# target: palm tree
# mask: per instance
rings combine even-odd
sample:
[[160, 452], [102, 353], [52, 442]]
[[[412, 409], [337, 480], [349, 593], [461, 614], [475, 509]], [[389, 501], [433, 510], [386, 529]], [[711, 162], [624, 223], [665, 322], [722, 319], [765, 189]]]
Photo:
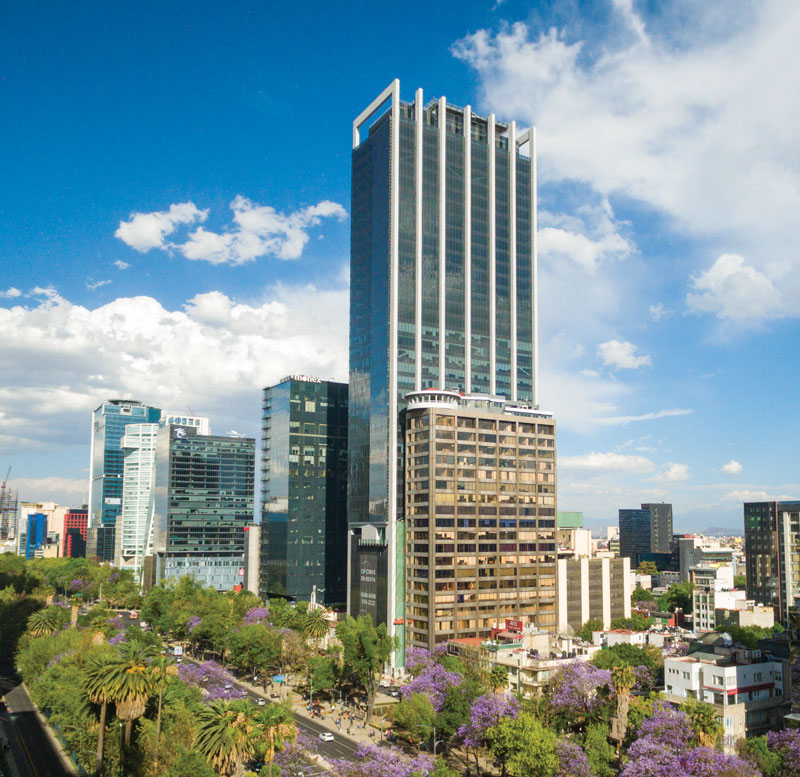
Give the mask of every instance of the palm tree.
[[719, 742], [724, 730], [713, 706], [707, 703], [694, 700], [689, 700], [682, 705], [684, 712], [689, 716], [691, 726], [700, 747], [716, 748]]
[[282, 750], [285, 742], [292, 742], [296, 738], [297, 730], [291, 711], [288, 707], [277, 704], [271, 704], [260, 709], [255, 717], [256, 724], [263, 734], [266, 741], [265, 754], [265, 760], [269, 765], [269, 775], [272, 775], [272, 765], [276, 752]]
[[71, 612], [70, 624], [72, 628], [76, 628], [78, 616], [79, 608], [82, 602], [82, 597], [75, 595], [70, 598]]
[[161, 656], [150, 662], [150, 678], [153, 690], [158, 692], [158, 705], [156, 739], [155, 754], [154, 758], [157, 772], [161, 729], [162, 708], [163, 692], [168, 683], [168, 677], [178, 675], [177, 668], [171, 658], [167, 656]]
[[616, 696], [617, 704], [616, 714], [618, 729], [616, 733], [617, 737], [619, 762], [622, 766], [622, 744], [626, 734], [629, 710], [630, 692], [635, 682], [635, 673], [633, 667], [625, 665], [612, 666], [612, 683]]
[[84, 689], [90, 701], [94, 704], [99, 704], [101, 708], [100, 715], [95, 775], [99, 777], [102, 771], [102, 766], [104, 751], [104, 741], [108, 703], [112, 698], [108, 680], [109, 662], [107, 658], [94, 657], [87, 662], [84, 680]]
[[123, 754], [123, 773], [126, 773], [127, 762], [131, 741], [133, 722], [144, 714], [147, 701], [153, 690], [149, 661], [155, 654], [155, 649], [138, 641], [121, 644], [119, 656], [108, 663], [108, 683], [111, 697], [115, 703], [117, 716], [125, 722]]
[[327, 611], [322, 607], [317, 607], [306, 614], [303, 626], [303, 631], [306, 637], [312, 638], [318, 647], [320, 642], [329, 632], [330, 626], [330, 622], [327, 616]]
[[54, 634], [59, 629], [58, 618], [55, 608], [48, 608], [36, 611], [28, 618], [28, 629], [31, 635], [35, 637]]
[[211, 767], [223, 775], [231, 775], [248, 759], [252, 756], [261, 734], [259, 730], [254, 724], [254, 707], [248, 700], [216, 700], [198, 713], [199, 727], [194, 744], [195, 748], [205, 757]]

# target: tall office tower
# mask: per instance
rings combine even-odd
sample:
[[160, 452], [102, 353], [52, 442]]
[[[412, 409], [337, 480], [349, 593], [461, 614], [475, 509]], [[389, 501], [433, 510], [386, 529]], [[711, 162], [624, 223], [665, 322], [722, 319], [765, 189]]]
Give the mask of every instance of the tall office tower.
[[114, 565], [122, 569], [131, 569], [136, 575], [141, 569], [151, 541], [151, 493], [155, 472], [155, 453], [159, 424], [127, 424], [120, 444], [123, 451], [123, 469], [122, 502], [115, 529], [115, 542]]
[[48, 516], [43, 513], [31, 513], [27, 515], [25, 541], [25, 550], [24, 555], [26, 559], [31, 559], [35, 557], [36, 551], [41, 549], [47, 543], [48, 527]]
[[16, 529], [18, 505], [18, 490], [11, 488], [8, 484], [8, 475], [0, 485], [0, 541], [4, 542], [15, 538], [16, 534]]
[[800, 556], [800, 501], [744, 503], [744, 512], [747, 597], [758, 604], [773, 606], [777, 620], [786, 627], [789, 622], [789, 608], [795, 607], [800, 599], [800, 564], [797, 560]]
[[153, 555], [145, 560], [144, 578], [150, 583], [188, 575], [220, 591], [227, 591], [244, 582], [244, 564], [247, 533], [244, 529], [253, 522], [254, 495], [255, 439], [241, 437], [201, 435], [197, 426], [165, 424], [159, 427], [156, 445], [155, 481], [152, 489]]
[[650, 518], [650, 552], [664, 554], [671, 553], [673, 549], [673, 516], [671, 503], [642, 503], [640, 508], [649, 510]]
[[329, 606], [344, 606], [346, 596], [347, 513], [347, 453], [348, 385], [300, 375], [292, 375], [263, 390], [261, 512], [262, 516], [260, 594], [265, 598], [275, 596], [308, 601], [315, 585], [319, 600]]
[[[126, 426], [132, 423], [157, 423], [161, 415], [161, 411], [137, 401], [113, 399], [102, 404], [93, 412], [90, 463], [89, 528], [113, 528], [122, 506], [123, 458], [121, 442]], [[113, 560], [114, 542], [104, 541], [98, 544], [98, 550], [109, 557], [99, 556], [104, 562]]]
[[88, 515], [88, 508], [85, 506], [81, 508], [70, 508], [66, 513], [64, 517], [64, 530], [62, 540], [62, 551], [61, 555], [64, 557], [84, 557], [86, 554], [86, 538]]
[[672, 550], [672, 505], [664, 503], [641, 504], [641, 509], [619, 509], [620, 556], [631, 558], [631, 564], [635, 568], [642, 559], [638, 557], [650, 554], [670, 554]]
[[430, 649], [448, 639], [478, 636], [488, 638], [494, 625], [505, 618], [517, 619], [551, 632], [556, 630], [556, 514], [555, 423], [550, 414], [516, 406], [503, 400], [431, 389], [411, 394], [406, 412], [406, 488], [406, 645]]
[[404, 543], [397, 526], [405, 519], [401, 414], [407, 393], [432, 388], [500, 396], [514, 402], [537, 405], [536, 175], [534, 130], [518, 131], [515, 122], [505, 123], [447, 103], [444, 97], [425, 103], [420, 89], [412, 102], [401, 102], [397, 79], [354, 120], [352, 166], [349, 477], [348, 516], [350, 522], [348, 611], [370, 614], [395, 633], [402, 620]]

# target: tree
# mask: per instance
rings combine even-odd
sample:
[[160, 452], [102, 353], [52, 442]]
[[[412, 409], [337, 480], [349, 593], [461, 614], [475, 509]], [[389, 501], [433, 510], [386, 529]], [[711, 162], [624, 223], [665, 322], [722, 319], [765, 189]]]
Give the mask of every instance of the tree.
[[533, 713], [524, 712], [515, 718], [504, 718], [487, 732], [486, 738], [489, 751], [502, 765], [503, 774], [507, 773], [515, 777], [554, 777], [561, 762], [556, 752], [556, 735], [551, 729], [545, 728]]
[[472, 704], [481, 695], [481, 688], [477, 680], [471, 677], [465, 677], [464, 682], [456, 686], [449, 686], [445, 691], [445, 699], [441, 709], [438, 713], [434, 722], [439, 737], [444, 740], [448, 740], [457, 733], [462, 726], [466, 726], [470, 720], [470, 709]]
[[28, 629], [30, 634], [35, 637], [54, 634], [59, 628], [59, 618], [55, 607], [48, 607], [48, 608], [36, 611], [28, 618]]
[[655, 598], [649, 590], [643, 588], [638, 584], [631, 595], [631, 602], [635, 604], [642, 601], [655, 601]]
[[688, 717], [698, 745], [702, 747], [715, 748], [721, 740], [724, 730], [713, 705], [693, 699], [689, 699], [680, 706]]
[[768, 745], [766, 734], [757, 737], [739, 740], [736, 744], [737, 755], [753, 764], [765, 777], [779, 777], [782, 764], [781, 752], [771, 750]]
[[655, 562], [649, 561], [641, 561], [637, 569], [637, 573], [641, 575], [658, 575], [659, 573], [658, 569]]
[[289, 708], [278, 704], [270, 704], [258, 709], [255, 719], [255, 723], [265, 740], [264, 757], [269, 766], [269, 775], [272, 775], [272, 765], [276, 752], [284, 748], [284, 743], [294, 741], [297, 734], [297, 729], [294, 723], [293, 716]]
[[363, 615], [355, 619], [349, 616], [337, 625], [336, 633], [343, 647], [343, 672], [366, 692], [367, 700], [366, 720], [371, 718], [377, 684], [377, 677], [383, 666], [389, 659], [395, 647], [395, 640], [388, 635], [385, 624], [374, 626], [371, 616]]
[[216, 700], [198, 713], [199, 726], [194, 745], [212, 767], [224, 776], [232, 775], [236, 769], [252, 756], [261, 733], [253, 721], [253, 706], [248, 700]]
[[613, 746], [608, 742], [609, 732], [608, 724], [604, 722], [599, 722], [587, 725], [583, 740], [583, 748], [590, 766], [592, 774], [596, 777], [611, 777], [616, 772], [611, 763], [617, 758]]
[[163, 693], [166, 688], [170, 676], [177, 676], [177, 670], [172, 659], [167, 656], [159, 656], [150, 663], [150, 681], [153, 689], [158, 695], [158, 703], [156, 737], [155, 754], [154, 758], [157, 770], [160, 743]]
[[336, 682], [336, 666], [334, 661], [331, 657], [318, 656], [308, 659], [307, 665], [309, 682], [315, 692], [324, 692], [333, 688]]
[[312, 639], [318, 648], [322, 639], [328, 634], [330, 627], [330, 622], [327, 615], [327, 611], [323, 607], [318, 607], [306, 614], [303, 625], [303, 632], [306, 637]]
[[678, 608], [682, 609], [684, 613], [689, 614], [692, 612], [692, 593], [694, 589], [694, 584], [689, 581], [684, 583], [675, 583], [671, 584], [662, 598], [665, 600], [666, 608], [669, 612], [673, 612]]
[[746, 575], [742, 574], [734, 575], [734, 584], [735, 588], [739, 588], [743, 589], [746, 588]]
[[590, 619], [584, 623], [578, 633], [580, 639], [586, 642], [591, 642], [593, 632], [598, 631], [604, 631], [604, 625], [602, 621], [598, 619]]
[[622, 665], [612, 667], [612, 683], [616, 697], [616, 723], [617, 729], [614, 733], [617, 742], [619, 764], [622, 765], [622, 746], [627, 729], [629, 708], [630, 692], [635, 680], [633, 667]]
[[488, 693], [475, 699], [470, 709], [468, 722], [461, 726], [458, 730], [458, 735], [466, 747], [472, 749], [475, 757], [477, 773], [480, 774], [479, 751], [488, 744], [487, 736], [489, 731], [503, 720], [516, 718], [519, 712], [519, 704], [515, 698], [507, 694], [502, 695], [498, 694]]
[[611, 669], [617, 666], [626, 666], [630, 667], [645, 666], [656, 674], [661, 666], [648, 649], [628, 644], [619, 644], [596, 653], [592, 658], [590, 663], [601, 669]]
[[104, 751], [104, 742], [108, 702], [113, 700], [110, 684], [108, 679], [109, 669], [109, 658], [94, 657], [88, 661], [85, 667], [84, 689], [91, 703], [100, 705], [100, 716], [95, 773], [96, 777], [100, 777], [102, 770], [102, 766]]
[[428, 740], [432, 735], [436, 712], [429, 697], [421, 693], [414, 693], [395, 705], [391, 712], [391, 719], [394, 724], [409, 734], [412, 742], [419, 745]]
[[508, 683], [508, 671], [506, 667], [496, 663], [492, 668], [489, 674], [489, 683], [490, 689], [496, 692], [507, 689]]

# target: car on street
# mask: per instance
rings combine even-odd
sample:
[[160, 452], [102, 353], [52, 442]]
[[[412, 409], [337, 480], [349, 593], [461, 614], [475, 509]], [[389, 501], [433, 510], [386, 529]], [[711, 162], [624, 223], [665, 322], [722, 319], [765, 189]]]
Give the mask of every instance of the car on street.
[[329, 732], [324, 732], [319, 734], [319, 739], [324, 742], [330, 742], [334, 741], [334, 735]]
[[257, 702], [258, 706], [265, 706], [266, 702], [267, 701], [263, 698], [258, 698]]
[[224, 686], [224, 690], [232, 690], [233, 686], [231, 683], [225, 683]]

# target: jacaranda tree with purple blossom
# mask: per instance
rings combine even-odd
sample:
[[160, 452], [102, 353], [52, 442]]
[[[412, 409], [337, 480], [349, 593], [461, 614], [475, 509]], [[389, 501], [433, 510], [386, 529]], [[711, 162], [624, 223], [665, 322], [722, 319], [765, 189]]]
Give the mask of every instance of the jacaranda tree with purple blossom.
[[781, 760], [780, 773], [781, 777], [800, 777], [800, 729], [788, 729], [781, 731], [767, 733], [767, 743], [769, 750], [779, 755]]
[[550, 716], [555, 724], [564, 730], [575, 729], [580, 730], [584, 728], [587, 722], [598, 718], [603, 707], [607, 705], [610, 696], [611, 671], [600, 669], [585, 661], [577, 661], [567, 664], [554, 673], [548, 682], [544, 691]]
[[480, 774], [479, 757], [480, 751], [487, 746], [487, 732], [504, 719], [514, 720], [519, 715], [519, 703], [515, 698], [507, 694], [487, 693], [477, 698], [470, 709], [469, 723], [458, 729], [458, 736], [465, 746], [472, 751], [475, 758], [478, 771]]
[[555, 748], [559, 763], [555, 777], [595, 777], [592, 771], [586, 755], [579, 745], [564, 739], [560, 739], [556, 744]]
[[407, 757], [400, 749], [392, 747], [378, 747], [374, 745], [363, 745], [356, 752], [355, 760], [339, 759], [332, 762], [333, 770], [338, 777], [426, 777], [434, 771], [435, 764], [434, 759], [425, 754], [419, 754], [412, 758]]

